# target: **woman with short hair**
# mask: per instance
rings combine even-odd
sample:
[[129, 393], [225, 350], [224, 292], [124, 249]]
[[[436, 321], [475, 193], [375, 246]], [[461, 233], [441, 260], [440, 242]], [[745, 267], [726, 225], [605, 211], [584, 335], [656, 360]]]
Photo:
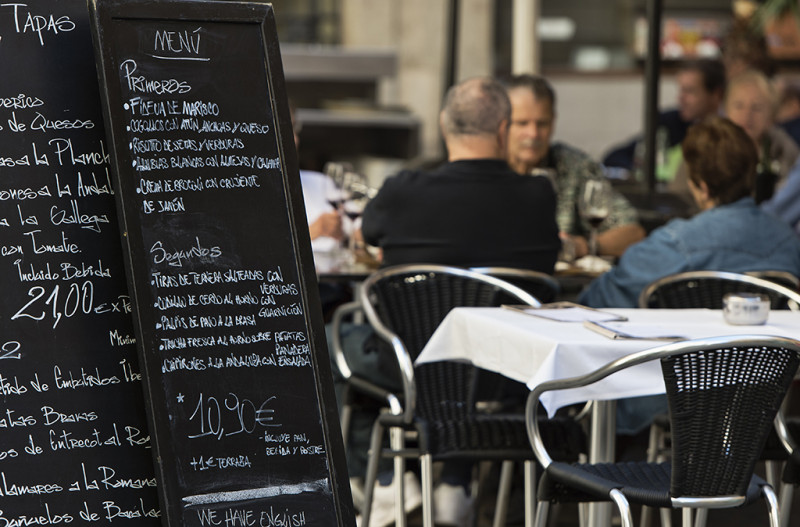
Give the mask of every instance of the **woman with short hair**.
[[713, 117], [691, 126], [682, 146], [684, 158], [688, 167], [689, 187], [700, 212], [690, 219], [676, 219], [655, 230], [645, 239], [627, 250], [616, 267], [593, 282], [580, 298], [581, 303], [594, 307], [637, 307], [639, 293], [650, 283], [667, 275], [681, 272], [703, 270], [738, 272], [773, 270], [786, 271], [800, 277], [800, 241], [786, 224], [765, 212], [755, 204], [752, 193], [758, 156], [755, 145], [745, 131], [727, 118]]

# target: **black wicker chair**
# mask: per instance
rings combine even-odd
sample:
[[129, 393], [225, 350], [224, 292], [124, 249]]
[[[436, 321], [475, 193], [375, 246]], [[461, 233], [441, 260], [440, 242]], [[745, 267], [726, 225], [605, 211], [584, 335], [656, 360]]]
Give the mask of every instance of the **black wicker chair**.
[[[537, 526], [545, 527], [550, 502], [613, 501], [619, 508], [623, 527], [632, 527], [629, 503], [665, 508], [684, 508], [684, 522], [690, 521], [693, 509], [736, 507], [752, 502], [762, 496], [766, 498], [772, 527], [779, 527], [778, 503], [772, 488], [753, 471], [782, 400], [800, 362], [800, 341], [776, 337], [754, 336], [737, 336], [701, 339], [662, 346], [625, 357], [583, 376], [544, 383], [534, 388], [529, 397], [526, 413], [529, 435], [538, 460], [546, 468], [538, 486]], [[668, 398], [673, 439], [671, 461], [663, 463], [637, 462], [594, 464], [571, 464], [553, 461], [542, 440], [538, 419], [539, 397], [546, 391], [569, 389], [592, 384], [620, 370], [653, 360], [660, 360]]]
[[[395, 413], [402, 412], [403, 393], [396, 393], [376, 384], [369, 378], [353, 373], [346, 359], [341, 338], [342, 328], [347, 321], [364, 316], [364, 306], [367, 302], [365, 295], [360, 295], [352, 301], [341, 305], [334, 312], [331, 323], [331, 350], [339, 372], [344, 378], [344, 389], [341, 396], [343, 400], [340, 418], [344, 444], [348, 443], [352, 410], [352, 399], [355, 391], [382, 402]], [[505, 281], [499, 282], [495, 280], [492, 284], [496, 287], [488, 294], [484, 291], [479, 295], [465, 293], [461, 296], [446, 300], [440, 313], [424, 327], [415, 328], [423, 342], [415, 344], [414, 359], [445, 315], [454, 307], [475, 306], [498, 306], [504, 303], [520, 303], [537, 307], [542, 304], [537, 297], [529, 292], [515, 288]], [[389, 271], [411, 272], [408, 270], [420, 270], [424, 272], [447, 272], [461, 269], [446, 266], [434, 265], [410, 265], [390, 267], [380, 272], [381, 277]], [[460, 273], [464, 281], [468, 280], [469, 273]], [[390, 341], [386, 346], [393, 346]], [[362, 284], [359, 291], [364, 289]]]
[[639, 308], [698, 308], [721, 309], [723, 296], [730, 292], [762, 293], [770, 296], [772, 309], [785, 309], [800, 310], [800, 293], [771, 280], [743, 274], [714, 271], [692, 271], [671, 275], [655, 281], [647, 286], [641, 293], [639, 299]]
[[[771, 298], [771, 309], [800, 309], [800, 295], [797, 291], [798, 279], [790, 273], [781, 271], [754, 271], [743, 274], [713, 271], [694, 271], [671, 275], [653, 282], [644, 289], [639, 298], [639, 308], [698, 308], [721, 309], [723, 295], [732, 292], [745, 292], [766, 294]], [[667, 450], [668, 420], [665, 416], [657, 416], [651, 429], [648, 451], [648, 461], [663, 460]], [[773, 484], [777, 484], [780, 464], [774, 463], [785, 460], [787, 456], [776, 435], [772, 433], [768, 439], [761, 459], [767, 462], [768, 481]], [[647, 523], [648, 510], [643, 511], [643, 523]], [[669, 524], [668, 515], [664, 515], [662, 520], [665, 525]]]
[[[423, 498], [423, 526], [433, 527], [432, 494], [432, 461], [452, 459], [504, 460], [504, 473], [510, 476], [514, 460], [526, 462], [526, 473], [533, 474], [533, 453], [527, 440], [524, 414], [483, 413], [477, 410], [475, 396], [480, 377], [478, 369], [468, 364], [446, 361], [414, 367], [413, 362], [445, 316], [454, 307], [477, 306], [496, 306], [511, 295], [517, 304], [539, 305], [538, 301], [526, 292], [497, 278], [458, 268], [427, 265], [409, 265], [389, 268], [376, 272], [365, 281], [361, 294], [361, 304], [368, 319], [378, 335], [391, 344], [403, 383], [403, 393], [388, 395], [389, 410], [380, 414], [374, 425], [366, 478], [362, 525], [368, 526], [371, 504], [380, 456], [393, 457], [395, 480], [401, 483], [407, 457], [420, 460]], [[580, 426], [572, 420], [573, 428], [554, 440], [563, 444], [580, 440]], [[494, 524], [502, 525], [506, 496], [499, 496]], [[404, 525], [405, 519], [402, 507], [396, 507], [396, 525]], [[390, 432], [390, 448], [382, 449], [385, 430]], [[398, 485], [400, 491], [394, 503], [404, 503], [402, 485]], [[405, 446], [409, 436], [416, 443], [411, 449]], [[565, 430], [565, 428], [546, 425], [548, 429]]]
[[526, 291], [532, 295], [542, 303], [549, 303], [555, 301], [560, 291], [560, 286], [557, 280], [548, 274], [532, 270], [506, 267], [478, 267], [471, 270], [499, 278], [514, 285]]

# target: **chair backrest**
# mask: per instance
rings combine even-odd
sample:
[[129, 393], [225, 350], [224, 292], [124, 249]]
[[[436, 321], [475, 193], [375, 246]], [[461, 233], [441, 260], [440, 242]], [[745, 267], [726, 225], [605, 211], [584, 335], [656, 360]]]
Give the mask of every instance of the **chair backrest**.
[[549, 303], [555, 301], [560, 291], [560, 286], [558, 281], [548, 274], [532, 270], [507, 267], [477, 267], [470, 270], [496, 277], [517, 286], [531, 294], [542, 303]]
[[794, 291], [800, 291], [800, 278], [787, 271], [763, 270], [765, 271], [752, 271], [743, 273], [746, 275], [764, 279], [778, 284], [788, 288]]
[[761, 293], [770, 296], [772, 309], [800, 310], [800, 293], [769, 280], [743, 274], [714, 271], [694, 271], [670, 275], [655, 281], [648, 285], [639, 296], [639, 308], [698, 308], [721, 309], [723, 296], [727, 293], [736, 292]]
[[661, 359], [669, 403], [672, 432], [672, 470], [671, 493], [673, 497], [745, 495], [756, 463], [760, 458], [767, 437], [772, 429], [774, 419], [799, 363], [798, 348], [784, 347], [779, 343], [759, 342], [733, 342], [709, 348], [695, 349]]
[[404, 411], [408, 419], [412, 419], [416, 398], [413, 362], [447, 314], [455, 307], [485, 307], [498, 306], [510, 298], [517, 304], [540, 305], [537, 299], [520, 288], [494, 277], [464, 269], [437, 265], [399, 265], [380, 270], [368, 277], [361, 290], [360, 297], [365, 314], [378, 335], [392, 345], [403, 382], [405, 405]]
[[739, 496], [744, 495], [781, 402], [800, 363], [800, 340], [759, 335], [742, 335], [692, 340], [669, 344], [623, 357], [581, 377], [543, 383], [533, 389], [528, 400], [526, 421], [532, 445], [543, 465], [549, 465], [551, 461], [542, 443], [536, 420], [540, 395], [547, 391], [575, 388], [592, 384], [621, 370], [652, 360], [660, 360], [666, 387], [672, 431], [672, 468], [671, 495], [673, 499], [694, 497]]

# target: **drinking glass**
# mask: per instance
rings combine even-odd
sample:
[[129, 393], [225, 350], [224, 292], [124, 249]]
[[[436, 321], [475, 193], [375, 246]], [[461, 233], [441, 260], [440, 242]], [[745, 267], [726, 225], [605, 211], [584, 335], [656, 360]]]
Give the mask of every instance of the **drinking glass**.
[[592, 258], [597, 257], [597, 231], [599, 227], [608, 216], [610, 209], [611, 195], [612, 191], [609, 183], [602, 180], [590, 180], [585, 183], [582, 193], [579, 198], [579, 211], [583, 218], [589, 223], [590, 227], [589, 253]]
[[349, 226], [348, 247], [350, 256], [354, 261], [357, 260], [357, 253], [358, 247], [356, 238], [359, 228], [359, 224], [358, 220], [362, 214], [369, 198], [361, 196], [359, 197], [352, 197], [344, 202], [343, 207], [343, 211], [345, 215], [349, 220]]

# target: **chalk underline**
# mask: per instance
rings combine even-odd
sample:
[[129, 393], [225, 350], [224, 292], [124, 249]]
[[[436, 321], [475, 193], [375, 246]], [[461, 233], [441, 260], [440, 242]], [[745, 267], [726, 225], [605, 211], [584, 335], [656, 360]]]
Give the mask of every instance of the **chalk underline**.
[[297, 484], [279, 485], [269, 487], [212, 493], [188, 496], [182, 498], [185, 507], [210, 504], [215, 503], [230, 502], [273, 497], [281, 495], [294, 495], [306, 492], [311, 492], [328, 491], [329, 488], [327, 479], [321, 479], [311, 482]]
[[197, 57], [174, 57], [162, 56], [153, 54], [149, 54], [151, 57], [164, 60], [176, 60], [199, 61], [209, 61], [211, 58]]

